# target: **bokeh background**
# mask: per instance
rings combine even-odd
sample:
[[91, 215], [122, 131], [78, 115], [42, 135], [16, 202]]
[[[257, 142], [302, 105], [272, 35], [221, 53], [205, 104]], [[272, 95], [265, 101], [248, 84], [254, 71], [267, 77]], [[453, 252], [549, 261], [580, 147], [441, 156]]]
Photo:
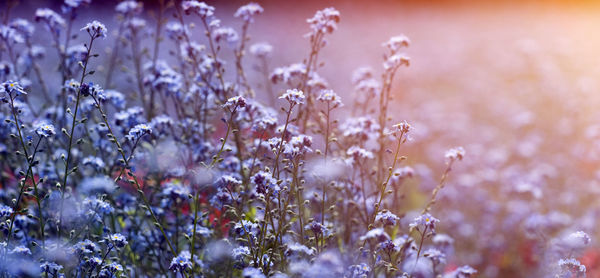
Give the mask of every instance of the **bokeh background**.
[[[408, 120], [416, 129], [404, 153], [408, 158], [405, 164], [415, 168], [417, 177], [399, 189], [404, 195], [403, 205], [409, 210], [419, 207], [436, 183], [444, 168], [444, 150], [459, 144], [466, 149], [467, 157], [455, 167], [435, 213], [442, 221], [440, 230], [455, 236], [455, 259], [479, 269], [480, 277], [536, 277], [545, 264], [556, 263], [551, 256], [552, 242], [573, 231], [583, 230], [592, 236], [592, 247], [578, 258], [588, 267], [588, 277], [600, 277], [600, 254], [597, 248], [600, 187], [600, 35], [600, 4], [592, 2], [524, 1], [460, 1], [258, 1], [266, 10], [250, 28], [251, 42], [268, 42], [275, 47], [269, 63], [270, 69], [302, 61], [308, 54], [308, 41], [302, 36], [309, 31], [305, 19], [311, 17], [317, 9], [333, 6], [340, 11], [342, 18], [337, 31], [330, 36], [320, 58], [325, 64], [319, 73], [344, 100], [347, 109], [335, 115], [341, 120], [350, 113], [350, 105], [356, 96], [351, 81], [352, 72], [360, 66], [371, 66], [377, 74], [382, 72], [382, 43], [392, 36], [404, 34], [412, 40], [405, 53], [412, 59], [410, 67], [401, 69], [393, 87], [394, 102], [390, 115], [397, 120]], [[110, 31], [117, 29], [112, 10], [117, 1], [94, 1], [92, 9], [83, 9], [79, 26], [92, 16], [105, 23]], [[224, 25], [239, 28], [242, 24], [232, 16], [243, 1], [207, 1], [217, 8], [216, 13]], [[59, 9], [60, 1], [24, 1], [15, 12], [18, 16], [33, 20], [34, 9], [40, 7]], [[167, 41], [159, 58], [169, 60], [171, 43]], [[100, 42], [102, 48], [109, 53], [111, 44]], [[245, 61], [249, 67], [257, 61], [248, 56]], [[153, 9], [154, 2], [145, 2], [145, 10]], [[256, 72], [257, 88], [261, 88], [260, 75]], [[50, 63], [57, 58], [49, 54], [45, 61]], [[232, 55], [231, 50], [223, 49], [223, 56]], [[101, 74], [105, 67], [100, 64], [96, 70]], [[267, 102], [268, 94], [258, 95]], [[37, 39], [42, 41], [50, 39], [41, 35]], [[198, 31], [193, 35], [200, 38], [204, 35]], [[93, 79], [104, 80], [98, 73]]]

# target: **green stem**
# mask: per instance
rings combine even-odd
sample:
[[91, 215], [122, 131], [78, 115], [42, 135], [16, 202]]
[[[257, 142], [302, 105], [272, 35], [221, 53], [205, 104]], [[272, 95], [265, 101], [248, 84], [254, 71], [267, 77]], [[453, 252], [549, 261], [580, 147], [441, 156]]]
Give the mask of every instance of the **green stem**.
[[57, 233], [59, 238], [62, 232], [61, 228], [63, 224], [64, 197], [67, 186], [68, 177], [70, 173], [70, 168], [69, 170], [71, 155], [72, 143], [77, 121], [77, 117], [78, 109], [81, 97], [81, 87], [87, 74], [87, 67], [89, 62], [90, 56], [91, 51], [95, 37], [90, 34], [90, 44], [88, 48], [87, 46], [87, 51], [84, 63], [83, 64], [83, 70], [82, 75], [80, 81], [80, 87], [77, 91], [76, 103], [72, 121], [71, 130], [69, 134], [69, 141], [67, 149], [67, 155], [65, 163], [65, 168], [63, 182], [61, 186], [61, 196], [59, 216], [58, 230]]

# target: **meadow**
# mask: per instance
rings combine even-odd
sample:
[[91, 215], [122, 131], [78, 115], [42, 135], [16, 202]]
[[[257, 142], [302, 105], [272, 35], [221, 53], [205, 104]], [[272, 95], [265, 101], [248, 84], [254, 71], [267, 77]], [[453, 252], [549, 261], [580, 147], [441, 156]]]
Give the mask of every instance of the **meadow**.
[[0, 277], [411, 277], [415, 278], [518, 277], [600, 277], [600, 255], [596, 241], [600, 188], [600, 138], [597, 52], [600, 42], [593, 37], [599, 8], [592, 4], [525, 3], [517, 10], [510, 4], [418, 3], [383, 1], [375, 5], [353, 1], [293, 3], [202, 2], [195, 0], [120, 1], [98, 3], [90, 0], [30, 1], [9, 0], [0, 4], [0, 255]]

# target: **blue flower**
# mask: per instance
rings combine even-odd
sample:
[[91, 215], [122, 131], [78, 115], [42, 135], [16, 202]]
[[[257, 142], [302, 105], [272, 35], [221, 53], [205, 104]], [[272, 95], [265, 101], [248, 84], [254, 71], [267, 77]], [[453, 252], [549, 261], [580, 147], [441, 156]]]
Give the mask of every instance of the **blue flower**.
[[126, 136], [128, 140], [133, 141], [139, 140], [142, 136], [146, 134], [151, 134], [152, 130], [150, 126], [146, 124], [138, 124], [132, 128]]
[[53, 125], [51, 124], [45, 123], [42, 123], [38, 124], [35, 130], [36, 132], [39, 136], [47, 138], [52, 136], [55, 135], [55, 129]]
[[11, 80], [8, 80], [10, 81], [3, 82], [0, 87], [0, 98], [3, 102], [7, 102], [10, 100], [6, 98], [7, 94], [11, 101], [12, 100], [14, 99], [18, 96], [22, 94], [26, 95], [27, 94], [19, 83]]
[[[40, 264], [40, 268], [43, 273], [54, 274], [63, 269], [63, 266], [57, 264], [53, 262], [52, 262], [45, 261]], [[53, 277], [57, 277], [55, 274]]]
[[29, 248], [26, 247], [22, 245], [18, 246], [17, 246], [11, 251], [9, 252], [12, 254], [17, 254], [23, 256], [27, 256], [32, 254]]
[[124, 1], [120, 3], [115, 7], [115, 11], [118, 13], [125, 15], [129, 15], [138, 14], [142, 12], [143, 8], [143, 2], [134, 1], [132, 0], [127, 0], [129, 1]]
[[46, 8], [38, 8], [35, 13], [35, 21], [39, 22], [41, 21], [45, 23], [48, 29], [52, 32], [57, 35], [60, 33], [60, 29], [66, 25], [65, 20], [57, 13], [50, 9]]
[[0, 219], [5, 218], [3, 217], [8, 217], [13, 214], [13, 209], [11, 207], [1, 204], [0, 205]]
[[121, 248], [128, 244], [126, 237], [119, 233], [116, 233], [114, 234], [109, 235], [107, 239], [115, 246], [118, 248]]
[[245, 278], [264, 278], [266, 277], [262, 272], [260, 269], [252, 267], [246, 267], [242, 272], [242, 276]]
[[182, 272], [182, 273], [186, 270], [192, 267], [191, 256], [190, 252], [186, 250], [187, 251], [184, 251], [180, 252], [178, 256], [172, 259], [169, 269], [175, 272]]

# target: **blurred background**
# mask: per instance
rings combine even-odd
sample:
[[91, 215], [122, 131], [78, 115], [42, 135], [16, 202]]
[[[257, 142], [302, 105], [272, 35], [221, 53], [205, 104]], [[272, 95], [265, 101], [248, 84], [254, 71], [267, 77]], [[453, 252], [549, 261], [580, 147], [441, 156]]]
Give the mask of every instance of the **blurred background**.
[[[592, 238], [593, 248], [578, 257], [588, 267], [588, 277], [600, 277], [600, 254], [597, 250], [600, 185], [600, 92], [600, 4], [589, 1], [490, 1], [258, 1], [266, 10], [250, 28], [251, 43], [268, 41], [274, 48], [269, 64], [270, 69], [299, 62], [308, 56], [309, 42], [303, 37], [309, 30], [306, 20], [317, 10], [332, 6], [341, 12], [339, 29], [329, 37], [319, 59], [325, 63], [319, 73], [344, 100], [347, 109], [336, 116], [341, 120], [349, 114], [355, 94], [351, 81], [352, 73], [358, 67], [371, 66], [377, 74], [382, 72], [383, 43], [393, 36], [404, 34], [410, 38], [412, 44], [405, 51], [411, 59], [410, 67], [400, 69], [393, 88], [394, 100], [391, 110], [394, 121], [406, 120], [416, 128], [404, 153], [408, 158], [405, 164], [414, 168], [417, 178], [397, 189], [405, 194], [405, 208], [410, 211], [422, 204], [444, 170], [444, 151], [459, 144], [466, 149], [467, 157], [454, 168], [434, 214], [441, 219], [440, 230], [455, 237], [455, 257], [458, 262], [467, 263], [478, 269], [481, 277], [542, 277], [544, 266], [556, 264], [551, 251], [552, 241], [576, 230], [586, 231]], [[116, 1], [95, 1], [90, 9], [84, 9], [75, 26], [84, 26], [84, 19], [95, 18], [105, 23], [112, 33], [117, 25], [113, 12]], [[224, 25], [239, 29], [242, 23], [232, 15], [246, 1], [206, 1], [216, 7], [216, 14]], [[59, 11], [61, 1], [25, 1], [13, 13], [32, 21], [35, 8], [47, 6]], [[167, 40], [160, 55], [160, 59], [171, 60], [168, 50], [174, 46]], [[146, 11], [156, 8], [154, 1], [144, 1]], [[261, 88], [261, 74], [255, 73], [256, 87]], [[249, 55], [245, 60], [248, 66], [258, 62]], [[231, 57], [232, 50], [222, 49], [223, 57]], [[102, 47], [109, 53], [112, 45], [105, 43]], [[266, 101], [268, 96], [258, 90], [259, 97]], [[193, 35], [201, 40], [203, 34], [197, 30]], [[98, 63], [97, 72], [103, 73], [103, 65]], [[48, 49], [47, 61], [55, 59]], [[39, 41], [50, 39], [40, 35]]]

